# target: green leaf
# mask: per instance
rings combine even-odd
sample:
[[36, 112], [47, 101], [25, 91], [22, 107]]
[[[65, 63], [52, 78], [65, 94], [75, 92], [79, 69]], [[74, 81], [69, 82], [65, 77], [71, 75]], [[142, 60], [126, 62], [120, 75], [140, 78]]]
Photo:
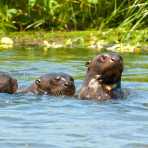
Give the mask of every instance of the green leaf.
[[29, 7], [31, 7], [31, 8], [35, 5], [36, 1], [37, 0], [29, 0], [28, 3]]
[[89, 3], [96, 4], [98, 3], [98, 0], [87, 0]]

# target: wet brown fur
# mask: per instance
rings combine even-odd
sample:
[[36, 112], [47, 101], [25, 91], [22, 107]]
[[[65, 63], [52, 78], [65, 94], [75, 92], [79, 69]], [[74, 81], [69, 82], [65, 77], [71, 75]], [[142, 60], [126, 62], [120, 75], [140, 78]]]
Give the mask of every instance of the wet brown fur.
[[35, 94], [45, 94], [57, 96], [63, 95], [68, 96], [73, 96], [75, 92], [75, 86], [73, 78], [69, 75], [64, 73], [51, 73], [43, 75], [36, 80], [35, 81], [32, 85], [27, 88], [19, 90], [18, 92], [21, 93], [26, 93], [31, 92]]
[[109, 53], [107, 54], [102, 54], [98, 55], [91, 60], [91, 61], [87, 63], [87, 70], [85, 79], [82, 87], [80, 90], [79, 97], [83, 99], [90, 99], [105, 100], [118, 97], [121, 95], [119, 95], [121, 91], [120, 87], [121, 79], [123, 68], [123, 60], [121, 56], [115, 53]]
[[13, 78], [8, 74], [4, 72], [0, 72], [0, 93], [8, 93], [12, 94], [16, 92], [18, 87], [17, 80]]

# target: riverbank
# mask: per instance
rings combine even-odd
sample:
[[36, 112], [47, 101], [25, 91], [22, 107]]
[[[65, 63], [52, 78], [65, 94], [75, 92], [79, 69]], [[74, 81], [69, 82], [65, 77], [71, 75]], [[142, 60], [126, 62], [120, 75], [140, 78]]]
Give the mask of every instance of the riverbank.
[[125, 30], [121, 29], [117, 28], [119, 29], [109, 29], [102, 31], [93, 31], [95, 30], [87, 31], [83, 31], [63, 32], [59, 31], [55, 32], [36, 31], [18, 32], [12, 32], [8, 34], [1, 33], [0, 35], [0, 39], [2, 39], [5, 37], [11, 38], [12, 42], [11, 41], [12, 46], [3, 46], [4, 43], [5, 45], [5, 41], [1, 42], [1, 44], [0, 48], [5, 48], [15, 46], [15, 47], [20, 46], [40, 46], [44, 47], [45, 50], [48, 50], [50, 48], [89, 48], [95, 50], [101, 51], [104, 50], [122, 52], [132, 52], [137, 53], [144, 52], [148, 52], [148, 29], [134, 31], [129, 32]]

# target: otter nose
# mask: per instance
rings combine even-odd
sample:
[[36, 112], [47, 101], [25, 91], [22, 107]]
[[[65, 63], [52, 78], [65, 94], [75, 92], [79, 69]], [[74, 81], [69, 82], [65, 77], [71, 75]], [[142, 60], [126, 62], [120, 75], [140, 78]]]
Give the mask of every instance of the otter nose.
[[73, 85], [73, 83], [69, 82], [65, 82], [64, 85], [65, 87], [69, 87]]
[[70, 86], [71, 85], [67, 82], [65, 82], [64, 85], [66, 87]]
[[109, 56], [107, 54], [99, 56], [98, 60], [103, 63], [107, 61], [105, 60], [107, 60]]
[[117, 62], [121, 60], [120, 59], [118, 56], [113, 55], [112, 54], [111, 59], [113, 62]]

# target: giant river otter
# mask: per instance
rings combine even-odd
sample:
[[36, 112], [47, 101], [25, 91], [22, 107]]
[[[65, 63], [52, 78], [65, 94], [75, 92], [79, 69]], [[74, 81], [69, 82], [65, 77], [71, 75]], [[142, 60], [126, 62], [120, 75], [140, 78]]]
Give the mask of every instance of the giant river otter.
[[45, 94], [58, 96], [61, 95], [69, 96], [73, 96], [75, 92], [75, 87], [74, 80], [70, 75], [63, 73], [51, 73], [43, 75], [42, 76], [35, 80], [35, 81], [30, 87], [23, 89], [17, 91], [20, 93], [26, 93], [31, 92], [35, 94]]
[[8, 74], [4, 72], [0, 72], [0, 93], [11, 93], [9, 94], [15, 93], [18, 87], [17, 80], [13, 78]]
[[120, 87], [121, 83], [121, 77], [123, 69], [123, 60], [121, 56], [115, 53], [109, 53], [105, 54], [102, 54], [98, 55], [91, 60], [93, 61], [87, 62], [87, 70], [85, 79], [82, 87], [80, 90], [79, 97], [83, 99], [89, 99], [106, 100], [108, 99], [120, 97], [121, 91]]

